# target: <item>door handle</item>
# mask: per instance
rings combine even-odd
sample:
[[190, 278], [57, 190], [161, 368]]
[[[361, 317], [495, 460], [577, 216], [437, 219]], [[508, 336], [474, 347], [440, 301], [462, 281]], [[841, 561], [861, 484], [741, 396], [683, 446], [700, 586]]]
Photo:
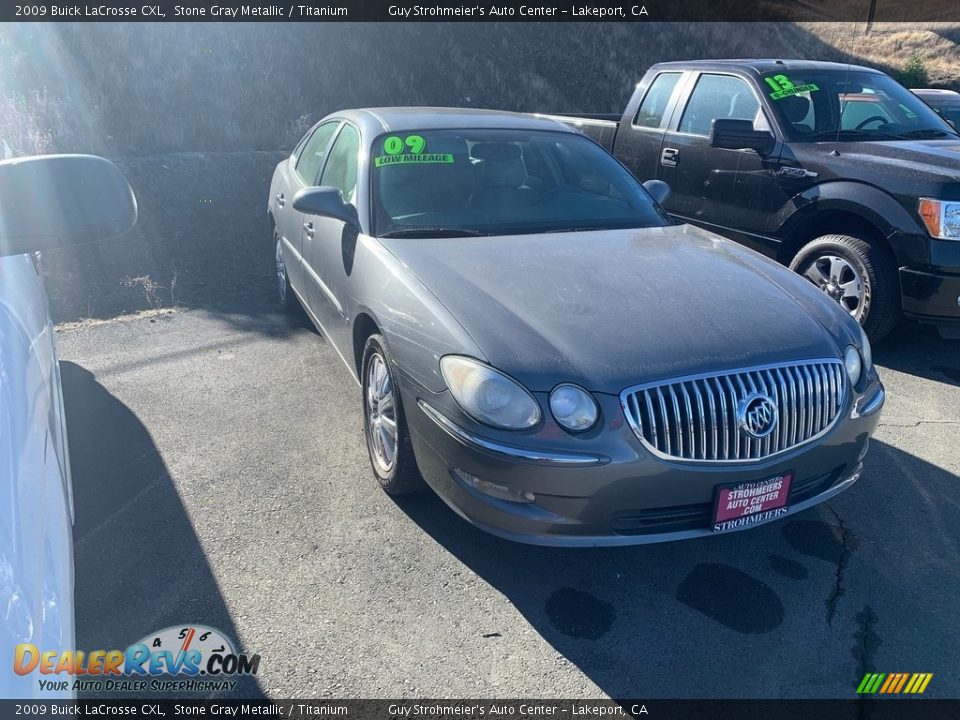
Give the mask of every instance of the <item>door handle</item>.
[[676, 166], [678, 162], [679, 150], [675, 148], [664, 148], [661, 153], [661, 164], [665, 166], [672, 167]]
[[312, 238], [314, 237], [315, 233], [314, 227], [312, 222], [306, 222], [303, 224], [303, 228], [307, 237]]
[[275, 196], [276, 203], [277, 201], [278, 206], [283, 207], [285, 206], [285, 197], [283, 193], [280, 193]]

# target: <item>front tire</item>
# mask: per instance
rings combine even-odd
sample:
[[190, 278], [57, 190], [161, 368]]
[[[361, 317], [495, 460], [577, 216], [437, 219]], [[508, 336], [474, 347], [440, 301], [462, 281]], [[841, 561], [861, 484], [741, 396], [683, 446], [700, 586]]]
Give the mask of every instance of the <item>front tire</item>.
[[418, 469], [408, 431], [399, 390], [395, 381], [385, 343], [381, 335], [373, 334], [367, 340], [363, 352], [362, 378], [365, 439], [372, 468], [381, 488], [390, 495], [401, 495], [424, 489], [424, 483]]
[[273, 234], [275, 257], [275, 282], [278, 300], [280, 305], [287, 314], [294, 315], [300, 311], [299, 302], [290, 284], [286, 271], [285, 261], [280, 233], [274, 227]]
[[819, 237], [802, 247], [790, 263], [790, 268], [815, 284], [861, 324], [872, 341], [879, 341], [895, 327], [901, 315], [901, 303], [899, 281], [895, 259], [888, 249], [860, 238], [838, 234]]

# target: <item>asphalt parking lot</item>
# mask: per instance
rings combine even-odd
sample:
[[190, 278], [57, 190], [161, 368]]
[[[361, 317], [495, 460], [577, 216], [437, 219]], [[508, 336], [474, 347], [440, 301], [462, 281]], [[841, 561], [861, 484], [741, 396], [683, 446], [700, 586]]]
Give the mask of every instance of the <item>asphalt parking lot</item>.
[[155, 630], [190, 621], [216, 627], [262, 657], [259, 675], [237, 692], [286, 697], [851, 697], [864, 672], [933, 672], [926, 696], [959, 696], [957, 599], [960, 591], [960, 343], [942, 341], [929, 329], [907, 325], [875, 352], [889, 400], [859, 483], [826, 505], [752, 531], [681, 543], [602, 550], [563, 550], [513, 544], [475, 531], [430, 493], [395, 501], [381, 493], [368, 468], [357, 388], [329, 343], [305, 324], [255, 304], [230, 309], [165, 312], [61, 329], [58, 334], [73, 467], [75, 502], [77, 648], [121, 648]]

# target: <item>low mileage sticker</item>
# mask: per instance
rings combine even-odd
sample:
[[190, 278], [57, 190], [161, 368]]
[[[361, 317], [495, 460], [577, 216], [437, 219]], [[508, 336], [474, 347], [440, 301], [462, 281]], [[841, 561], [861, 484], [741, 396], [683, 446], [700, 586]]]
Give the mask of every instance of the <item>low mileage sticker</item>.
[[441, 163], [446, 164], [450, 164], [454, 163], [454, 158], [452, 154], [442, 153], [426, 153], [422, 154], [405, 154], [378, 156], [374, 160], [375, 168], [389, 165], [406, 164], [436, 164]]

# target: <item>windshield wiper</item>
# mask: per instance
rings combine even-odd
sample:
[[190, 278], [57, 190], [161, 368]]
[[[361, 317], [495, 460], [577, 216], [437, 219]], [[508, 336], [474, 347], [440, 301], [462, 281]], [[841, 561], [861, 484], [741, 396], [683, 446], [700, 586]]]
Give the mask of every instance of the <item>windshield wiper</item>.
[[537, 231], [544, 233], [562, 233], [585, 232], [597, 232], [622, 230], [645, 229], [658, 226], [646, 224], [642, 224], [638, 221], [632, 223], [601, 226], [588, 226], [566, 227], [553, 228], [547, 227]]
[[617, 227], [587, 226], [581, 226], [577, 227], [544, 228], [541, 232], [548, 233], [559, 233], [582, 232], [591, 232], [618, 229], [622, 229]]
[[436, 238], [449, 237], [476, 237], [487, 236], [490, 234], [475, 230], [460, 228], [432, 227], [416, 227], [414, 228], [402, 228], [396, 229], [382, 233], [379, 237], [384, 238], [413, 237]]
[[851, 139], [855, 138], [860, 139], [878, 138], [891, 139], [901, 139], [900, 136], [882, 132], [850, 129], [841, 129], [839, 132], [835, 129], [815, 132], [804, 135], [804, 139], [831, 139], [835, 138], [846, 139]]
[[932, 128], [923, 128], [902, 133], [897, 136], [901, 138], [917, 139], [943, 137], [950, 136], [956, 136], [956, 133], [951, 133], [942, 129]]

